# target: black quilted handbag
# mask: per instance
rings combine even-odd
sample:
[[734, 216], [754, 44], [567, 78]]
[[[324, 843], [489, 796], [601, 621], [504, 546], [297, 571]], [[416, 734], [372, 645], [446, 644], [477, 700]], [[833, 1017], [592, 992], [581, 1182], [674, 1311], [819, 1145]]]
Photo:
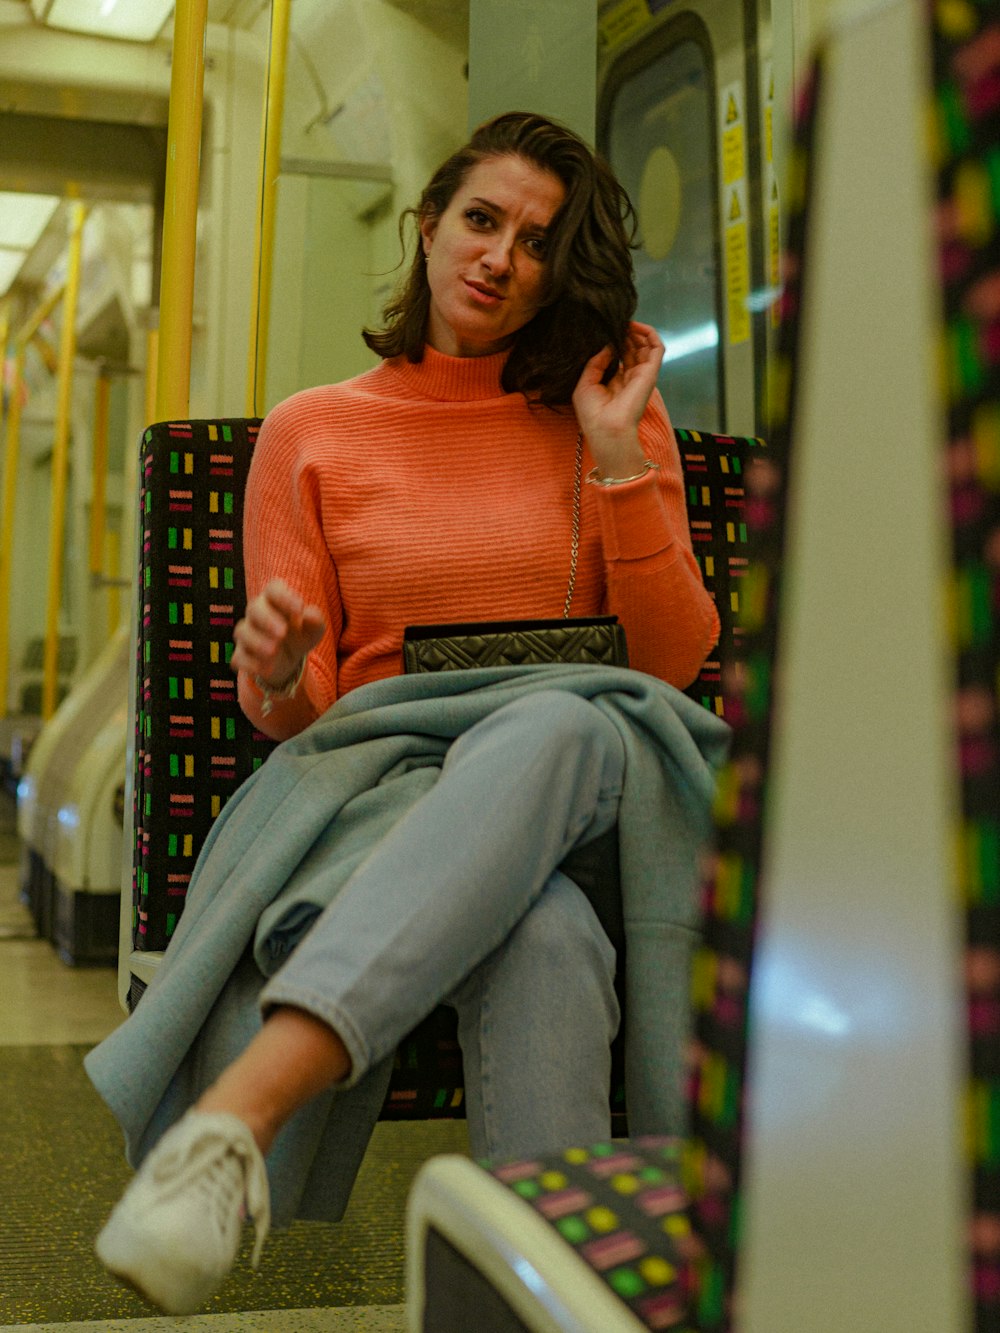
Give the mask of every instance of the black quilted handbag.
[[547, 663], [587, 663], [609, 666], [628, 666], [627, 648], [623, 629], [614, 615], [589, 618], [487, 622], [407, 627], [404, 632], [403, 649], [404, 672], [408, 673]]

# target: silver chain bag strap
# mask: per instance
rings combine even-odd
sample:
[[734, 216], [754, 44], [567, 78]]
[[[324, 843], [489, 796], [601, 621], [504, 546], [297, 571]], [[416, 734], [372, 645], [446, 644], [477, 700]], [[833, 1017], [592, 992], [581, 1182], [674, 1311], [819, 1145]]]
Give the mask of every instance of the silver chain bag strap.
[[628, 667], [625, 633], [616, 616], [569, 617], [574, 594], [580, 541], [583, 439], [582, 430], [577, 436], [572, 517], [570, 572], [567, 593], [561, 619], [479, 622], [406, 626], [403, 639], [403, 664], [405, 673], [553, 663], [576, 663]]

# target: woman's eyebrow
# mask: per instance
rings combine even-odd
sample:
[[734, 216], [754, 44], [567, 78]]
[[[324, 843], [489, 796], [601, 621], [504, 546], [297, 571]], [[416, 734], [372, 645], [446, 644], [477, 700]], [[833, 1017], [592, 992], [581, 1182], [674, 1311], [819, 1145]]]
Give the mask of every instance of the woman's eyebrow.
[[[497, 203], [480, 196], [473, 196], [468, 203], [466, 207], [476, 205], [483, 206], [491, 210], [498, 215], [502, 216], [506, 214], [507, 210]], [[535, 231], [542, 234], [547, 234], [552, 227], [541, 224], [532, 223], [528, 226], [527, 230]]]

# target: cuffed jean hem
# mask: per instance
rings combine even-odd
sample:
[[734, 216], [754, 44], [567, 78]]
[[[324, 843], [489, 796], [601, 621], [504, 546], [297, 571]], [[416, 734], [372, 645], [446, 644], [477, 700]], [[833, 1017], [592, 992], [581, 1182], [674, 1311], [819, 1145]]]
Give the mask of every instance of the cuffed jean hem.
[[259, 998], [260, 1011], [264, 1020], [277, 1007], [292, 1007], [306, 1012], [332, 1029], [343, 1043], [351, 1060], [351, 1070], [347, 1077], [337, 1083], [336, 1087], [346, 1089], [355, 1086], [379, 1060], [372, 1058], [371, 1050], [349, 1015], [325, 997], [310, 989], [277, 985], [272, 979], [262, 991]]

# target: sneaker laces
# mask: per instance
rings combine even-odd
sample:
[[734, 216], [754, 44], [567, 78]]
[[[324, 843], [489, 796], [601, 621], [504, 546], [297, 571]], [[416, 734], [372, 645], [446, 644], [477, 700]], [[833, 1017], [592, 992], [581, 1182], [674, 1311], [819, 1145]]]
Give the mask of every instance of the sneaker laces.
[[258, 1268], [263, 1246], [270, 1229], [269, 1187], [263, 1159], [249, 1129], [234, 1117], [228, 1117], [226, 1126], [203, 1126], [199, 1134], [174, 1150], [162, 1153], [152, 1166], [154, 1179], [173, 1194], [191, 1188], [203, 1196], [206, 1206], [213, 1211], [220, 1230], [226, 1230], [234, 1213], [242, 1217], [244, 1205], [254, 1224], [255, 1240], [251, 1263], [254, 1268]]

